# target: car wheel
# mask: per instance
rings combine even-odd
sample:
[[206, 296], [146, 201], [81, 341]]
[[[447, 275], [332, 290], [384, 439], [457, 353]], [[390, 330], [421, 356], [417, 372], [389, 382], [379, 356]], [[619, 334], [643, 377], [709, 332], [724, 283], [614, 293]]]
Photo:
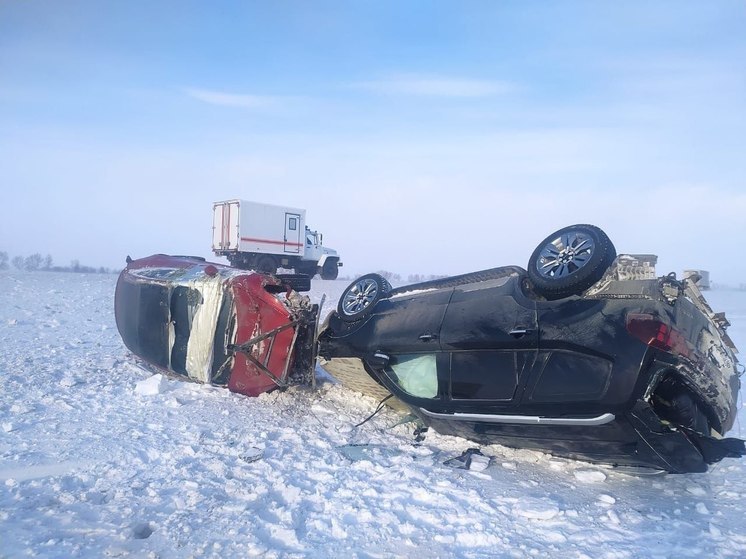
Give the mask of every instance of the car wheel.
[[609, 238], [599, 227], [580, 224], [567, 227], [554, 232], [541, 242], [530, 257], [527, 271], [535, 291], [548, 299], [558, 299], [580, 293], [598, 281], [604, 274], [616, 257], [616, 250]]
[[321, 269], [321, 278], [325, 280], [333, 280], [337, 279], [339, 271], [338, 265], [336, 260], [327, 260]]
[[710, 435], [710, 423], [702, 405], [685, 387], [669, 378], [663, 380], [653, 393], [652, 402], [654, 410], [661, 418], [677, 426], [692, 430], [704, 435]]
[[340, 298], [337, 310], [338, 314], [343, 321], [350, 322], [356, 321], [370, 313], [377, 302], [381, 299], [388, 295], [392, 288], [388, 281], [378, 274], [372, 273], [360, 277], [347, 287]]
[[673, 408], [675, 409], [674, 422], [683, 427], [691, 429], [701, 434], [706, 435], [710, 435], [710, 427], [707, 417], [696, 400], [686, 393], [676, 395], [672, 403]]
[[277, 270], [277, 261], [271, 256], [265, 255], [258, 258], [256, 266], [256, 270], [262, 272], [269, 274], [276, 274]]

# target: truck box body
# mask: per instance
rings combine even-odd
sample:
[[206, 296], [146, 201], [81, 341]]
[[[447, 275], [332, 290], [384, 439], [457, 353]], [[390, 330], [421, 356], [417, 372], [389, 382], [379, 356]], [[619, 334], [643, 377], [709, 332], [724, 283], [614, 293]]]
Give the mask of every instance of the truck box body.
[[227, 254], [233, 252], [303, 256], [305, 237], [305, 210], [289, 207], [272, 205], [236, 199], [214, 203], [212, 249], [217, 254]]
[[302, 209], [233, 199], [213, 203], [213, 226], [212, 249], [216, 255], [226, 257], [232, 266], [242, 269], [253, 269], [272, 274], [276, 273], [278, 268], [295, 270], [299, 274], [313, 276], [319, 273], [323, 279], [336, 279], [341, 264], [338, 252], [322, 245], [322, 235], [306, 226], [306, 212]]

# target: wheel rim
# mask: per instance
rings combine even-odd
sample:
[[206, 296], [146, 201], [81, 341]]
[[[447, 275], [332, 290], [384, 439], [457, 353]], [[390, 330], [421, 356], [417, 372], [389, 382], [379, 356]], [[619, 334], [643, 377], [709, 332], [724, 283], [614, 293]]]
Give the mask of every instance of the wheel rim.
[[372, 279], [365, 279], [357, 282], [349, 288], [343, 299], [342, 306], [343, 312], [347, 315], [354, 315], [359, 313], [371, 304], [376, 298], [379, 288], [377, 282]]
[[541, 276], [549, 278], [561, 278], [569, 276], [585, 266], [590, 259], [595, 249], [594, 240], [589, 236], [580, 232], [571, 231], [561, 235], [547, 244], [542, 250], [537, 261], [537, 270]]

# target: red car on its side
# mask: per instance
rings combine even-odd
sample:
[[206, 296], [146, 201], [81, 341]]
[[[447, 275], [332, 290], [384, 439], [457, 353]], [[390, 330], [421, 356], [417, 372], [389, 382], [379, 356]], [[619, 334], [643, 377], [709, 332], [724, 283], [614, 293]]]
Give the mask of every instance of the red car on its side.
[[115, 292], [115, 315], [118, 330], [127, 348], [144, 361], [165, 372], [183, 376], [195, 381], [226, 386], [232, 391], [252, 396], [277, 388], [284, 388], [293, 384], [314, 383], [314, 347], [319, 305], [311, 305], [309, 298], [297, 292], [310, 290], [310, 277], [301, 275], [273, 275], [232, 268], [196, 257], [172, 256], [159, 254], [136, 260], [127, 259], [127, 267], [120, 273]]

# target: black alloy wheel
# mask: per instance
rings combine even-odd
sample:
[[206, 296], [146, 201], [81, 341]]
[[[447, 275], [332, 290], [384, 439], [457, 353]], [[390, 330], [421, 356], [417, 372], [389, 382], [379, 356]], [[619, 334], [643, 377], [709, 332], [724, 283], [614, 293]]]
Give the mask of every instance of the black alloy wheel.
[[579, 294], [602, 278], [604, 274], [616, 257], [616, 250], [609, 238], [600, 228], [592, 225], [580, 224], [563, 228], [551, 234], [540, 243], [530, 257], [527, 271], [535, 291], [546, 298], [552, 300]]
[[377, 302], [388, 295], [392, 288], [389, 282], [379, 274], [371, 273], [363, 276], [351, 283], [345, 290], [340, 298], [338, 305], [337, 312], [341, 319], [346, 322], [354, 322], [362, 318], [371, 312]]

